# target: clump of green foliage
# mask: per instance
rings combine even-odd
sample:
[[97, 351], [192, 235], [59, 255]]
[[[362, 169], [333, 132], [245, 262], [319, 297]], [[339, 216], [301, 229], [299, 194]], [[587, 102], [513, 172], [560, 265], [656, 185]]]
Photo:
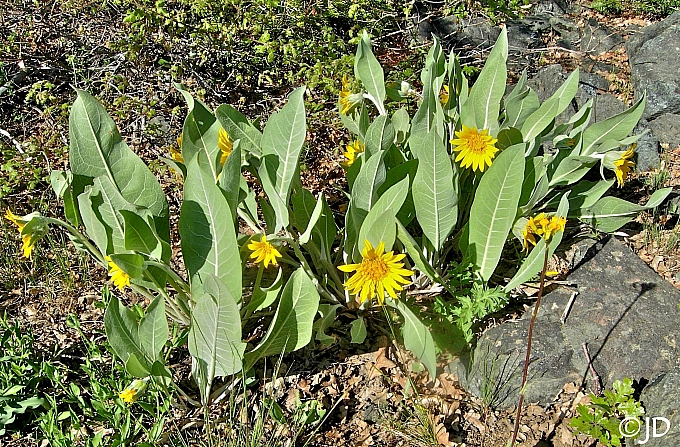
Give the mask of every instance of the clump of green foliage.
[[619, 14], [632, 9], [635, 13], [641, 13], [650, 15], [656, 18], [662, 18], [667, 16], [680, 7], [680, 0], [594, 0], [591, 5], [592, 8], [604, 14]]
[[472, 270], [474, 266], [462, 264], [449, 271], [449, 290], [453, 292], [454, 300], [437, 297], [433, 305], [433, 311], [456, 326], [469, 344], [473, 341], [475, 330], [486, 317], [504, 308], [509, 302], [509, 295], [500, 287], [491, 287], [479, 282], [475, 282]]
[[49, 363], [35, 359], [32, 350], [33, 336], [30, 331], [22, 331], [18, 324], [10, 324], [5, 317], [1, 317], [0, 322], [0, 371], [0, 436], [13, 429], [11, 425], [20, 417], [43, 405], [45, 401], [39, 391], [39, 385], [53, 373], [54, 369]]
[[613, 390], [605, 390], [604, 395], [600, 397], [591, 394], [591, 403], [587, 405], [580, 404], [576, 409], [579, 414], [570, 421], [570, 426], [575, 428], [576, 433], [583, 433], [599, 440], [605, 446], [621, 446], [621, 440], [629, 434], [637, 433], [642, 425], [640, 418], [645, 412], [641, 404], [633, 398], [634, 391], [631, 378], [626, 378], [622, 381], [618, 380], [613, 383]]
[[[168, 54], [172, 54], [172, 47], [183, 41], [191, 47], [182, 49], [195, 54], [192, 64], [228, 79], [231, 85], [272, 87], [279, 84], [296, 85], [305, 82], [308, 87], [335, 90], [338, 78], [347, 73], [352, 61], [348, 45], [361, 29], [367, 28], [379, 35], [398, 30], [398, 23], [410, 9], [410, 5], [404, 6], [391, 0], [382, 0], [377, 2], [336, 0], [322, 3], [293, 0], [284, 3], [268, 0], [251, 0], [247, 2], [228, 0], [204, 0], [140, 1], [118, 0], [117, 3], [129, 9], [124, 20], [130, 31], [124, 46], [130, 56], [135, 57], [150, 46], [162, 45]], [[156, 61], [178, 77], [187, 69], [195, 69], [164, 55]]]

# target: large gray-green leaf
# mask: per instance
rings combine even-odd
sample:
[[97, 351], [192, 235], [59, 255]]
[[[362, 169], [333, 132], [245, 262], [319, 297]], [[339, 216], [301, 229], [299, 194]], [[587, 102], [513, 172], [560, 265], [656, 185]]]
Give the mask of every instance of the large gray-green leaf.
[[150, 373], [152, 364], [154, 360], [153, 356], [149, 356], [142, 350], [139, 335], [139, 318], [134, 312], [121, 304], [115, 296], [112, 296], [104, 316], [104, 321], [107, 339], [116, 355], [127, 365], [131, 357], [135, 358], [142, 368], [130, 368], [129, 372], [138, 377], [147, 377]]
[[290, 277], [285, 286], [279, 301], [279, 305], [269, 328], [261, 343], [250, 352], [245, 355], [247, 367], [251, 367], [260, 359], [270, 355], [279, 355], [283, 352], [289, 352], [297, 350], [307, 345], [311, 339], [313, 331], [313, 321], [319, 305], [319, 295], [313, 283], [302, 268], [298, 268]]
[[420, 133], [426, 133], [435, 128], [442, 129], [444, 114], [439, 99], [439, 94], [443, 84], [446, 74], [446, 69], [445, 58], [439, 40], [435, 38], [432, 46], [427, 55], [424, 68], [421, 73], [421, 80], [423, 85], [422, 100], [421, 104], [413, 118], [412, 125], [412, 133], [419, 129]]
[[354, 68], [355, 76], [360, 79], [366, 89], [375, 101], [380, 115], [384, 114], [384, 106], [383, 102], [386, 94], [384, 82], [384, 75], [382, 67], [372, 52], [370, 38], [365, 30], [361, 36], [357, 49]]
[[594, 124], [587, 128], [583, 133], [581, 155], [589, 155], [595, 152], [600, 144], [608, 140], [620, 140], [628, 136], [638, 122], [645, 108], [646, 100], [646, 94], [629, 109], [605, 120]]
[[470, 91], [469, 97], [463, 106], [461, 112], [461, 122], [468, 127], [480, 129], [489, 129], [489, 133], [494, 136], [497, 132], [500, 104], [505, 93], [507, 74], [506, 64], [508, 52], [507, 30], [504, 26], [477, 80]]
[[[279, 111], [270, 117], [263, 132], [262, 141], [262, 147], [263, 155], [268, 156], [269, 168], [275, 168], [276, 177], [274, 181], [275, 191], [284, 203], [288, 203], [293, 178], [297, 172], [299, 156], [306, 137], [306, 121], [304, 103], [304, 94], [307, 87], [300, 87], [289, 95], [287, 104]], [[273, 174], [270, 169], [269, 175]]]
[[457, 218], [457, 196], [454, 192], [454, 179], [452, 163], [441, 136], [434, 130], [423, 133], [420, 126], [416, 131], [415, 128], [408, 142], [412, 152], [418, 160], [418, 167], [412, 187], [412, 192], [417, 219], [425, 235], [437, 250], [441, 249], [445, 240], [454, 228]]
[[536, 92], [529, 88], [522, 93], [506, 100], [506, 119], [504, 123], [505, 127], [521, 128], [528, 116], [529, 116], [540, 107], [540, 102]]
[[101, 176], [94, 179], [93, 191], [98, 191], [101, 201], [98, 205], [97, 212], [98, 216], [107, 229], [107, 232], [113, 252], [120, 253], [124, 253], [128, 251], [125, 246], [124, 220], [120, 212], [121, 210], [136, 211], [134, 206], [125, 199], [111, 182], [109, 178], [105, 176]]
[[531, 142], [546, 129], [551, 122], [561, 113], [565, 110], [575, 95], [578, 88], [578, 69], [571, 74], [552, 96], [545, 101], [537, 110], [527, 117], [521, 129], [525, 142]]
[[76, 194], [75, 194], [72, 186], [73, 182], [73, 175], [71, 171], [53, 170], [50, 175], [50, 181], [53, 189], [56, 195], [64, 200], [64, 213], [68, 222], [77, 227], [81, 222]]
[[351, 322], [350, 332], [351, 338], [351, 343], [356, 344], [361, 344], [365, 341], [367, 334], [366, 325], [363, 317], [359, 316], [359, 317]]
[[567, 185], [572, 184], [578, 181], [589, 172], [591, 168], [597, 163], [598, 159], [585, 156], [568, 156], [562, 160], [553, 174], [549, 184], [550, 187]]
[[333, 305], [329, 304], [320, 304], [318, 308], [318, 313], [320, 314], [320, 318], [315, 321], [313, 328], [316, 332], [315, 340], [320, 342], [326, 346], [332, 345], [336, 340], [334, 336], [326, 334], [325, 331], [332, 325], [336, 318], [337, 309], [343, 307], [341, 304], [337, 304]]
[[262, 133], [242, 114], [238, 110], [227, 104], [223, 104], [218, 107], [215, 112], [217, 118], [222, 127], [226, 130], [229, 136], [233, 141], [240, 140], [240, 149], [246, 153], [250, 153], [258, 157], [262, 154], [261, 142], [262, 138]]
[[102, 254], [110, 253], [114, 251], [109, 239], [107, 228], [102, 222], [99, 208], [103, 202], [99, 189], [91, 186], [87, 186], [85, 192], [77, 196], [81, 219], [89, 238], [94, 241], [96, 246]]
[[237, 211], [240, 201], [241, 190], [240, 187], [242, 177], [241, 172], [241, 140], [235, 142], [232, 151], [227, 158], [219, 176], [218, 184], [228, 202], [232, 216], [232, 221], [236, 223]]
[[421, 248], [417, 244], [415, 240], [408, 232], [408, 231], [399, 221], [395, 219], [397, 224], [397, 236], [414, 263], [416, 268], [426, 275], [430, 279], [435, 282], [442, 283], [442, 279], [425, 257]]
[[365, 139], [365, 153], [367, 158], [381, 150], [386, 152], [391, 146], [395, 139], [395, 130], [390, 120], [387, 116], [382, 115], [377, 117], [369, 127]]
[[229, 205], [208, 168], [203, 166], [207, 162], [201, 154], [187, 163], [187, 176], [184, 187], [184, 200], [180, 211], [179, 230], [184, 261], [191, 280], [192, 290], [199, 291], [205, 274], [214, 275], [225, 283], [235, 300], [240, 300], [241, 294], [242, 269], [232, 216]]
[[119, 212], [123, 218], [124, 222], [124, 245], [127, 250], [135, 251], [149, 255], [156, 259], [160, 259], [163, 253], [161, 242], [157, 237], [145, 219], [140, 216], [136, 213], [126, 210], [120, 210]]
[[364, 211], [369, 211], [378, 198], [378, 190], [386, 178], [386, 172], [383, 160], [385, 152], [379, 151], [364, 161], [352, 187], [352, 204]]
[[[332, 244], [337, 232], [337, 228], [332, 211], [326, 202], [325, 197], [320, 195], [318, 201], [314, 199], [313, 194], [304, 188], [292, 195], [293, 215], [297, 226], [299, 230], [311, 230], [311, 240], [319, 247], [329, 252]], [[319, 206], [318, 213], [318, 217], [310, 229], [310, 222], [317, 206]]]
[[[569, 189], [569, 199], [570, 218], [576, 216], [575, 212], [579, 212], [583, 208], [588, 208], [595, 204], [609, 189], [615, 181], [615, 179], [601, 180], [597, 182], [593, 182], [582, 180]], [[555, 207], [559, 201], [559, 195], [544, 205], [549, 209]]]
[[192, 313], [192, 319], [188, 339], [188, 348], [191, 355], [201, 361], [203, 379], [205, 383], [205, 390], [201, 389], [204, 403], [209, 392], [212, 381], [215, 377], [231, 375], [241, 371], [244, 351], [246, 345], [241, 340], [241, 321], [238, 306], [235, 298], [224, 283], [214, 275], [206, 274], [203, 284], [204, 295], [198, 297]]
[[516, 214], [523, 181], [524, 167], [524, 144], [519, 144], [511, 147], [500, 153], [491, 166], [481, 179], [470, 211], [468, 252], [477, 269], [484, 280], [488, 280], [493, 273], [500, 259], [502, 250], [513, 223]]
[[211, 111], [200, 101], [194, 99], [188, 91], [184, 89], [181, 85], [175, 83], [175, 86], [184, 97], [187, 103], [189, 111], [185, 119], [182, 132], [182, 145], [181, 149], [183, 160], [187, 163], [195, 158], [201, 152], [208, 163], [213, 179], [217, 178], [220, 168], [221, 151], [218, 144], [219, 138], [219, 130], [221, 126]]
[[[269, 224], [267, 229], [269, 233], [277, 233], [283, 228], [288, 226], [290, 217], [287, 202], [280, 197], [276, 188], [276, 175], [279, 164], [279, 159], [277, 155], [273, 154], [264, 155], [259, 166], [258, 173], [262, 187], [274, 213], [275, 222], [273, 227], [270, 222], [266, 222]], [[261, 203], [266, 199], [262, 198]], [[256, 211], [253, 216], [257, 216]]]
[[385, 251], [391, 251], [396, 235], [396, 229], [394, 221], [396, 216], [407, 197], [409, 186], [409, 178], [407, 177], [387, 190], [378, 200], [368, 213], [362, 224], [358, 240], [360, 246], [363, 246], [363, 240], [369, 240], [373, 247], [377, 247], [380, 242], [384, 242], [385, 246]]
[[400, 300], [393, 300], [389, 299], [385, 302], [399, 311], [404, 318], [404, 324], [402, 330], [405, 348], [412, 352], [425, 366], [430, 374], [431, 378], [436, 378], [436, 356], [435, 343], [429, 329], [419, 318], [411, 308]]
[[162, 350], [168, 340], [169, 335], [168, 324], [165, 308], [165, 302], [163, 297], [159, 294], [150, 304], [146, 310], [145, 314], [139, 323], [138, 334], [141, 348], [149, 357], [155, 361], [160, 359]]
[[672, 192], [672, 188], [666, 188], [657, 191], [650, 197], [647, 204], [643, 206], [628, 202], [622, 199], [610, 196], [604, 197], [597, 201], [593, 206], [584, 209], [576, 216], [582, 221], [590, 224], [599, 230], [605, 232], [612, 232], [617, 230], [622, 226], [629, 222], [638, 212], [658, 206]]
[[153, 215], [168, 218], [168, 207], [162, 188], [154, 176], [141, 159], [133, 153], [122, 139], [114, 122], [95, 98], [81, 90], [77, 90], [78, 96], [72, 107], [69, 122], [70, 147], [69, 161], [73, 174], [91, 179], [102, 176], [107, 178], [127, 201], [139, 207], [148, 208]]

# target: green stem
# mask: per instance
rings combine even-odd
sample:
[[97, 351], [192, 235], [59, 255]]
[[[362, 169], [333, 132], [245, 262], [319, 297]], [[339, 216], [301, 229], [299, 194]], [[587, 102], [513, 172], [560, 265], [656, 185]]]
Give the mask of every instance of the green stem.
[[541, 274], [540, 283], [537, 299], [531, 319], [529, 328], [525, 361], [518, 405], [516, 418], [512, 437], [509, 446], [514, 447], [518, 432], [521, 413], [525, 392], [525, 387], [527, 378], [533, 335], [533, 330], [544, 289], [545, 280], [549, 254], [549, 241], [546, 241], [546, 246], [543, 267]]
[[308, 262], [300, 249], [299, 245], [296, 240], [292, 237], [288, 231], [286, 231], [286, 237], [284, 238], [289, 244], [293, 248], [294, 252], [300, 261], [301, 265], [310, 279], [312, 280], [319, 294], [323, 296], [329, 300], [334, 303], [340, 303], [340, 301], [326, 290], [321, 284], [312, 270]]
[[263, 229], [259, 227], [259, 225], [255, 222], [244, 212], [239, 208], [237, 208], [237, 212], [238, 216], [242, 218], [250, 228], [254, 230], [257, 233], [264, 233]]
[[[180, 296], [176, 301], [182, 312], [187, 316], [191, 314], [189, 303], [190, 303], [190, 285], [182, 278], [169, 266], [167, 264], [151, 260], [147, 260], [146, 263], [153, 266], [160, 268], [168, 274], [168, 281]], [[163, 288], [163, 286], [156, 284], [159, 288]], [[152, 277], [152, 281], [155, 282]]]
[[[253, 290], [251, 298], [255, 295], [256, 291], [260, 290], [262, 277], [264, 271], [264, 267], [262, 263], [260, 263], [259, 266], [257, 275], [254, 286], [253, 285]], [[251, 315], [253, 311], [252, 309], [248, 309], [247, 307], [243, 307], [246, 311], [243, 317], [241, 318], [244, 320], [248, 319]]]
[[341, 279], [337, 273], [335, 266], [327, 260], [322, 258], [319, 250], [315, 245], [310, 243], [308, 246], [309, 251], [319, 259], [319, 261], [323, 266], [330, 276], [334, 283], [336, 290], [343, 290], [343, 283]]
[[91, 243], [87, 237], [86, 237], [75, 228], [69, 224], [61, 220], [47, 217], [43, 218], [49, 223], [54, 224], [60, 226], [64, 228], [81, 242], [102, 265], [106, 268], [108, 268], [108, 263], [103, 254]]

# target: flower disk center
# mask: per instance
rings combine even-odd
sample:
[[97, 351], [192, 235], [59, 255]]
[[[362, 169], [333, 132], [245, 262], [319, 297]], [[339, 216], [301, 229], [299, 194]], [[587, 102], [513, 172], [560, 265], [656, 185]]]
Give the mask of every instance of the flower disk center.
[[382, 257], [371, 257], [363, 260], [361, 265], [362, 269], [367, 277], [374, 281], [381, 281], [386, 278], [389, 274], [389, 268], [385, 262]]
[[475, 133], [467, 136], [468, 140], [468, 146], [470, 151], [476, 154], [485, 154], [487, 150], [488, 142], [489, 138], [484, 135]]

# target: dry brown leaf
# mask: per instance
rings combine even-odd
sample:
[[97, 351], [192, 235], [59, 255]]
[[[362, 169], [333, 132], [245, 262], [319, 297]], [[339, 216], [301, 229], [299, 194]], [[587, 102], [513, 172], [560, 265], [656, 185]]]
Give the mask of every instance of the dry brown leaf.
[[568, 383], [563, 387], [563, 391], [568, 394], [573, 394], [577, 393], [580, 389], [580, 386], [578, 386], [573, 382], [569, 383]]
[[465, 414], [465, 420], [473, 425], [481, 434], [485, 434], [486, 432], [486, 428], [485, 424], [481, 421], [481, 415], [478, 413], [472, 412]]

